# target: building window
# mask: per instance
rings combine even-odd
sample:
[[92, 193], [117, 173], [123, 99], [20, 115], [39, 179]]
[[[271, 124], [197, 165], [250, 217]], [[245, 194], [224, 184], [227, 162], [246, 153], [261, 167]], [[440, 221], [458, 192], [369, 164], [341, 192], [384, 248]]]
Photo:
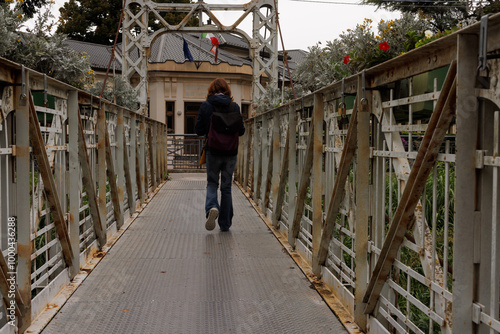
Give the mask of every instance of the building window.
[[185, 126], [184, 133], [187, 134], [195, 134], [195, 127], [197, 119], [198, 112], [200, 107], [202, 103], [200, 102], [186, 102], [184, 108], [184, 118], [185, 116], [184, 122]]
[[166, 104], [166, 118], [167, 132], [170, 133], [175, 133], [175, 102], [171, 102], [167, 101]]
[[247, 104], [242, 104], [241, 107], [241, 113], [243, 117], [243, 119], [248, 119], [249, 113], [249, 105]]

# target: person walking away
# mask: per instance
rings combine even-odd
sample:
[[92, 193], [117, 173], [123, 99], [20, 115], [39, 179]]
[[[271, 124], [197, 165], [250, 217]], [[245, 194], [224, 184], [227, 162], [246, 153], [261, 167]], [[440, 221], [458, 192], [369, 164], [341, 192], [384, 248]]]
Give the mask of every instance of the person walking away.
[[[245, 131], [239, 105], [233, 101], [232, 94], [229, 86], [223, 78], [217, 78], [208, 86], [207, 100], [200, 105], [195, 131], [200, 136], [208, 136], [206, 150], [206, 162], [207, 184], [205, 210], [207, 220], [205, 226], [207, 230], [214, 230], [217, 219], [221, 231], [229, 231], [232, 224], [233, 211], [232, 196], [231, 192], [233, 173], [236, 165], [238, 149], [239, 136], [243, 135]], [[220, 183], [221, 200], [219, 205], [218, 198], [219, 177]]]

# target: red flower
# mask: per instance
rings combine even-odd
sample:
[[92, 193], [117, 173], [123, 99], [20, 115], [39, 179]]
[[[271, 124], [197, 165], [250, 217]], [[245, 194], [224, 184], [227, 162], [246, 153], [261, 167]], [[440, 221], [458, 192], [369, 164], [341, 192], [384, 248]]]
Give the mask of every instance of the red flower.
[[382, 51], [387, 51], [390, 47], [390, 45], [385, 41], [381, 43], [379, 43], [379, 49], [384, 50]]
[[343, 60], [344, 64], [347, 64], [350, 60], [350, 56], [348, 55], [346, 55]]

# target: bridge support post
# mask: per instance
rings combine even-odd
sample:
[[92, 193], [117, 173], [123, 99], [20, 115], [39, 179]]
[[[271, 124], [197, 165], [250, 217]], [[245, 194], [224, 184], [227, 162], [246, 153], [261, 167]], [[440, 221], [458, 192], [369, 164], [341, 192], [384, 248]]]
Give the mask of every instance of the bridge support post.
[[79, 211], [80, 207], [80, 185], [81, 181], [80, 174], [80, 168], [78, 147], [79, 129], [79, 119], [80, 115], [78, 99], [78, 93], [75, 89], [69, 92], [68, 101], [68, 115], [69, 137], [69, 200], [70, 198], [69, 209], [70, 214], [69, 221], [69, 234], [73, 257], [73, 264], [69, 269], [70, 279], [74, 278], [78, 273], [80, 269], [80, 248], [79, 233], [80, 229], [79, 225], [80, 215]]
[[245, 134], [243, 138], [244, 138], [244, 165], [243, 180], [242, 178], [243, 184], [243, 188], [245, 192], [247, 192], [249, 179], [250, 179], [250, 161], [252, 151], [251, 150], [253, 127], [252, 128], [248, 122], [247, 124], [246, 132]]
[[476, 226], [479, 222], [477, 218], [480, 214], [477, 201], [477, 190], [475, 158], [477, 146], [478, 119], [477, 100], [474, 87], [476, 72], [478, 38], [474, 35], [458, 34], [457, 59], [457, 127], [456, 147], [460, 148], [456, 154], [456, 167], [455, 201], [454, 246], [453, 258], [458, 260], [453, 262], [453, 270], [461, 274], [454, 277], [453, 288], [453, 328], [460, 328], [461, 333], [473, 333], [475, 326], [472, 320], [473, 311], [472, 307], [474, 303], [477, 280], [477, 266], [474, 256], [475, 245], [474, 240], [478, 235], [479, 230]]
[[312, 211], [312, 246], [313, 254], [318, 254], [319, 250], [323, 223], [323, 213], [322, 209], [323, 195], [323, 126], [324, 113], [323, 94], [317, 92], [314, 96], [314, 102], [313, 117], [312, 121], [314, 130], [312, 139], [313, 141], [313, 159], [311, 183]]
[[371, 110], [368, 102], [370, 98], [366, 96], [364, 91], [365, 79], [363, 74], [359, 79], [358, 84], [358, 102], [359, 110], [357, 114], [357, 130], [356, 179], [356, 216], [354, 229], [355, 233], [354, 247], [356, 256], [355, 277], [354, 308], [354, 316], [356, 324], [364, 331], [367, 332], [367, 316], [364, 312], [363, 298], [367, 288], [368, 276], [368, 230], [370, 215], [370, 119]]
[[262, 124], [261, 120], [262, 116], [260, 116], [255, 118], [254, 123], [254, 127], [252, 139], [253, 143], [253, 171], [254, 175], [253, 182], [254, 180], [253, 194], [253, 198], [254, 202], [258, 205], [258, 203], [260, 196], [261, 179], [262, 171], [262, 161], [259, 157], [263, 145], [261, 141], [255, 142], [259, 135], [259, 122], [262, 129]]
[[124, 137], [124, 118], [123, 114], [124, 112], [122, 108], [117, 109], [117, 123], [115, 132], [116, 134], [116, 142], [115, 155], [117, 179], [117, 184], [119, 200], [123, 209], [124, 206], [125, 177], [125, 170], [124, 155], [126, 148]]
[[[17, 266], [17, 281], [20, 297], [23, 301], [25, 306], [18, 320], [19, 331], [22, 332], [31, 324], [31, 254], [32, 250], [31, 237], [30, 210], [30, 196], [25, 195], [30, 193], [30, 162], [29, 111], [28, 97], [26, 91], [31, 88], [25, 83], [29, 82], [28, 73], [23, 67], [24, 74], [19, 72], [15, 82], [20, 85], [15, 87], [14, 96], [16, 125], [15, 130], [16, 135], [14, 144], [16, 149], [15, 160], [15, 172], [16, 182], [11, 184], [15, 190], [15, 198], [11, 203], [12, 207], [9, 208], [10, 216], [16, 218], [18, 259]], [[25, 78], [21, 83], [21, 77]], [[7, 182], [14, 182], [10, 180]]]
[[106, 160], [105, 158], [106, 154], [105, 131], [107, 131], [106, 124], [105, 110], [103, 104], [99, 100], [99, 105], [97, 121], [98, 144], [97, 148], [98, 154], [97, 168], [98, 172], [97, 174], [98, 186], [98, 203], [101, 225], [102, 223], [102, 234], [99, 238], [100, 247], [105, 245], [107, 237], [107, 218], [106, 195]]
[[261, 196], [262, 200], [259, 204], [265, 216], [267, 216], [267, 210], [269, 187], [268, 176], [269, 168], [273, 166], [268, 165], [272, 162], [270, 155], [273, 153], [269, 151], [273, 148], [269, 146], [268, 141], [269, 137], [268, 133], [269, 129], [269, 115], [265, 113], [262, 117], [261, 140], [261, 171], [262, 169], [261, 176], [262, 177], [261, 184]]
[[139, 135], [139, 140], [140, 142], [138, 146], [138, 163], [139, 179], [140, 181], [139, 186], [141, 190], [140, 193], [140, 197], [139, 197], [141, 205], [143, 204], [146, 198], [146, 193], [148, 189], [148, 182], [146, 158], [146, 126], [144, 117], [140, 116]]
[[297, 132], [296, 134], [297, 126], [297, 115], [296, 111], [295, 102], [290, 104], [288, 112], [289, 126], [288, 130], [289, 142], [289, 150], [288, 154], [289, 158], [288, 187], [289, 196], [288, 213], [288, 240], [290, 243], [291, 238], [290, 234], [292, 226], [293, 219], [293, 215], [295, 211], [296, 203], [297, 199], [296, 197], [297, 191], [296, 189], [297, 177], [296, 140]]
[[129, 203], [132, 203], [130, 208], [131, 214], [136, 211], [137, 207], [136, 194], [140, 194], [140, 178], [137, 177], [137, 160], [137, 130], [136, 121], [137, 117], [136, 113], [132, 113], [130, 119], [130, 126], [129, 145], [128, 150], [129, 154], [129, 166], [130, 176], [131, 192], [129, 196], [131, 195], [131, 199], [129, 199]]

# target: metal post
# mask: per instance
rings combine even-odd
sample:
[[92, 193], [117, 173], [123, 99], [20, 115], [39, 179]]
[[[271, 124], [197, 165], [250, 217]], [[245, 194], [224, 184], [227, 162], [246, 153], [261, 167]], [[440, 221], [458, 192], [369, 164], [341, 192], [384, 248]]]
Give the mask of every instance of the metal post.
[[247, 121], [246, 126], [246, 130], [245, 134], [243, 138], [243, 170], [242, 185], [245, 192], [247, 192], [249, 177], [251, 151], [250, 149], [252, 134], [252, 129], [248, 126], [249, 124]]
[[68, 101], [68, 115], [69, 137], [69, 200], [70, 198], [69, 209], [70, 216], [69, 219], [69, 233], [70, 241], [73, 253], [73, 263], [69, 271], [71, 279], [78, 274], [80, 267], [80, 245], [79, 224], [80, 216], [79, 212], [80, 206], [80, 196], [79, 185], [81, 181], [80, 174], [80, 169], [78, 149], [79, 125], [79, 118], [80, 116], [78, 100], [78, 91], [73, 90], [69, 92]]
[[454, 233], [453, 268], [455, 272], [460, 274], [454, 276], [453, 287], [453, 327], [463, 333], [473, 333], [474, 325], [472, 321], [472, 309], [477, 281], [477, 271], [474, 261], [474, 255], [475, 239], [479, 241], [476, 226], [480, 221], [478, 207], [477, 191], [475, 161], [478, 125], [477, 116], [477, 110], [474, 106], [477, 102], [474, 86], [476, 72], [478, 36], [468, 34], [459, 35], [457, 51], [457, 95], [456, 114], [457, 130], [456, 145], [459, 149], [456, 154], [455, 214]]
[[268, 192], [268, 184], [267, 180], [269, 164], [269, 157], [268, 136], [268, 115], [264, 114], [262, 117], [261, 138], [260, 165], [261, 171], [261, 181], [262, 197], [261, 195], [262, 200], [261, 203], [257, 202], [261, 208], [265, 215], [267, 215], [266, 200], [266, 196]]
[[297, 144], [297, 115], [294, 102], [289, 107], [288, 115], [289, 123], [288, 131], [289, 141], [289, 150], [288, 154], [289, 158], [288, 186], [288, 231], [288, 238], [289, 244], [293, 238], [290, 233], [291, 228], [293, 220], [293, 215], [295, 211], [296, 205], [296, 194], [297, 172], [297, 158], [296, 154]]
[[[137, 145], [136, 126], [136, 121], [137, 113], [131, 113], [130, 118], [130, 126], [129, 147], [127, 148], [129, 153], [128, 158], [129, 156], [128, 162], [130, 174], [130, 180], [132, 195], [132, 207], [130, 207], [131, 214], [136, 211], [137, 207], [137, 201], [136, 193], [139, 194], [139, 189], [136, 176], [137, 165], [136, 164], [137, 159], [136, 155], [137, 151], [136, 149]], [[127, 161], [125, 161], [126, 166], [127, 165]]]
[[312, 246], [313, 254], [318, 254], [320, 244], [323, 222], [322, 200], [323, 190], [322, 174], [323, 164], [323, 121], [324, 113], [323, 94], [317, 92], [314, 96], [314, 105], [312, 122], [314, 130], [312, 139], [313, 141], [313, 159], [311, 185], [312, 207]]
[[[273, 113], [273, 124], [272, 149], [273, 155], [269, 158], [273, 160], [272, 167], [272, 179], [271, 184], [273, 204], [273, 217], [277, 216], [281, 210], [281, 205], [278, 205], [278, 194], [280, 190], [280, 175], [281, 167], [280, 144], [280, 109], [276, 109]], [[277, 221], [273, 221], [273, 225], [277, 228]]]
[[[356, 256], [355, 277], [354, 308], [354, 316], [356, 324], [361, 327], [362, 331], [367, 331], [367, 316], [364, 312], [363, 298], [366, 291], [368, 278], [368, 259], [367, 255], [368, 251], [368, 228], [370, 213], [369, 181], [370, 169], [370, 149], [369, 145], [370, 133], [370, 111], [367, 98], [363, 89], [362, 91], [358, 91], [359, 107], [357, 127], [356, 184], [356, 209], [355, 232], [355, 243], [354, 247]], [[365, 83], [364, 74], [360, 79], [359, 88], [364, 87]]]
[[[15, 109], [15, 141], [16, 152], [15, 157], [16, 165], [15, 204], [13, 216], [15, 216], [17, 227], [17, 248], [18, 252], [17, 271], [17, 282], [20, 296], [25, 304], [25, 308], [22, 315], [19, 319], [18, 327], [21, 333], [31, 324], [31, 249], [32, 251], [31, 238], [30, 209], [30, 197], [26, 195], [30, 193], [30, 162], [29, 113], [29, 107], [26, 94], [22, 86], [16, 86], [14, 91]], [[23, 67], [22, 72], [18, 74], [16, 82], [22, 84], [29, 82], [28, 73]], [[25, 76], [24, 83], [20, 80]]]
[[140, 131], [139, 136], [140, 144], [138, 148], [139, 150], [138, 158], [139, 164], [138, 162], [140, 177], [140, 188], [141, 186], [140, 199], [141, 205], [143, 204], [147, 196], [149, 186], [148, 182], [146, 161], [146, 129], [145, 118], [141, 116], [139, 130]]
[[117, 112], [117, 125], [115, 130], [116, 132], [115, 166], [116, 168], [115, 170], [117, 174], [117, 183], [119, 198], [122, 207], [123, 209], [124, 203], [125, 179], [124, 162], [124, 153], [126, 149], [124, 138], [124, 118], [123, 114], [124, 112], [122, 108], [119, 108]]
[[98, 203], [100, 218], [104, 235], [107, 236], [107, 218], [106, 195], [106, 162], [105, 155], [106, 157], [105, 137], [106, 125], [105, 110], [105, 106], [99, 100], [99, 105], [97, 121], [97, 133], [98, 137], [97, 150], [97, 168], [98, 172], [97, 176], [98, 184]]
[[261, 156], [260, 151], [262, 146], [262, 142], [256, 139], [259, 137], [258, 125], [260, 117], [254, 119], [253, 144], [253, 171], [254, 175], [253, 182], [254, 180], [253, 198], [254, 202], [258, 205], [260, 194], [261, 178], [262, 170], [261, 165], [262, 167], [262, 159], [258, 157]]

